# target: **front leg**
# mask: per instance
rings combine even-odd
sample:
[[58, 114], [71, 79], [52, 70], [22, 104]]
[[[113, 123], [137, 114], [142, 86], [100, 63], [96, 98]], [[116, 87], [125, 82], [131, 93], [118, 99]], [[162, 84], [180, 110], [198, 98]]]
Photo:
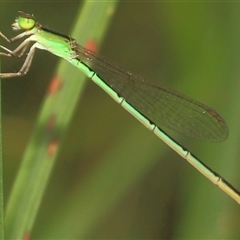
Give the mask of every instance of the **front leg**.
[[[0, 52], [0, 55], [10, 57], [14, 56], [21, 57], [26, 50], [26, 49], [28, 45], [29, 41], [31, 41], [31, 37], [30, 37], [26, 39], [13, 51], [1, 45], [0, 44], [0, 48], [4, 49], [4, 50], [9, 53]], [[0, 36], [8, 42], [11, 43], [16, 41], [26, 36], [33, 34], [31, 31], [26, 31], [12, 38], [9, 38], [5, 36], [2, 32], [0, 32]]]
[[12, 37], [14, 38], [9, 38], [5, 36], [2, 32], [0, 32], [0, 36], [8, 42], [11, 43], [16, 41], [24, 37], [25, 36], [27, 36], [33, 34], [31, 31], [26, 31], [22, 33], [17, 35], [18, 36]]
[[31, 65], [34, 54], [35, 53], [35, 49], [39, 47], [38, 43], [36, 43], [31, 47], [26, 59], [25, 60], [25, 61], [20, 70], [16, 73], [0, 73], [0, 78], [9, 78], [21, 76], [25, 75], [28, 71]]
[[4, 49], [4, 50], [9, 53], [1, 52], [0, 51], [0, 55], [10, 57], [14, 56], [19, 57], [21, 57], [24, 53], [26, 50], [28, 46], [30, 41], [29, 39], [30, 38], [26, 39], [14, 50], [13, 51], [1, 45], [0, 44], [0, 48]]

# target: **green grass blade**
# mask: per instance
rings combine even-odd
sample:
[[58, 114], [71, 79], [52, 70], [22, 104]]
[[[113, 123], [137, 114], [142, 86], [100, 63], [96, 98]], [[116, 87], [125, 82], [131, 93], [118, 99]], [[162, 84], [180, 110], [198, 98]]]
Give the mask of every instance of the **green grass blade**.
[[[54, 163], [65, 132], [75, 108], [76, 103], [84, 87], [84, 82], [85, 76], [81, 76], [79, 70], [73, 68], [69, 63], [61, 62], [56, 74], [51, 83], [34, 131], [29, 144], [25, 152], [23, 162], [21, 166], [7, 206], [6, 217], [6, 233], [8, 238], [19, 239], [30, 235], [33, 224]], [[86, 2], [78, 15], [74, 29], [71, 35], [76, 37], [80, 36], [84, 44], [91, 39], [94, 39], [96, 45], [99, 46], [112, 16], [113, 11], [115, 7], [116, 1], [100, 4], [97, 3]], [[84, 32], [86, 25], [89, 30]], [[97, 24], [101, 21], [101, 27]], [[93, 21], [88, 21], [89, 17]]]
[[[2, 142], [2, 119], [1, 102], [1, 80], [0, 82], [0, 239], [4, 239], [4, 201], [3, 180], [3, 165]], [[1, 70], [1, 66], [0, 68]]]
[[[3, 179], [3, 162], [2, 145], [2, 104], [1, 87], [1, 80], [0, 82], [0, 239], [4, 239], [4, 202]], [[1, 69], [1, 60], [0, 62], [0, 71]], [[0, 19], [0, 23], [1, 25], [1, 21]]]

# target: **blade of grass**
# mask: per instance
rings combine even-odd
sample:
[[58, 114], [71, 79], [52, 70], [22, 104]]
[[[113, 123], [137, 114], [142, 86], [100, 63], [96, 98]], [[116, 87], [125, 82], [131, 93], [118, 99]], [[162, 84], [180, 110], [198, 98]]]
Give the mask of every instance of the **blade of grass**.
[[[3, 170], [2, 147], [2, 119], [1, 100], [1, 81], [0, 84], [0, 127], [1, 125], [0, 130], [0, 239], [4, 239], [4, 205], [3, 188]], [[1, 61], [0, 63], [0, 70], [1, 68]]]
[[4, 239], [4, 205], [3, 188], [3, 167], [2, 150], [2, 120], [1, 101], [1, 81], [0, 84], [0, 127], [1, 125], [0, 130], [0, 239]]
[[[81, 76], [81, 73], [65, 62], [61, 61], [56, 74], [51, 83], [44, 103], [41, 111], [33, 134], [24, 155], [23, 162], [21, 166], [16, 180], [7, 206], [6, 217], [6, 233], [8, 238], [19, 239], [30, 235], [31, 230], [42, 198], [45, 189], [63, 137], [75, 108], [76, 103], [80, 96], [84, 88], [85, 82], [84, 83], [85, 76]], [[101, 39], [103, 38], [112, 16], [113, 11], [118, 1], [104, 2], [99, 3], [86, 1], [84, 5], [75, 26], [71, 36], [81, 38], [80, 44], [84, 45], [89, 40], [94, 39], [96, 45], [100, 45]]]

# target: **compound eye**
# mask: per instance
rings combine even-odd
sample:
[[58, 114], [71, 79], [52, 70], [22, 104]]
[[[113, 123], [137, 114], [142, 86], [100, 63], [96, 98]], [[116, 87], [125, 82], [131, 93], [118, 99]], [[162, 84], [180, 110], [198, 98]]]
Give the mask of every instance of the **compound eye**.
[[33, 28], [35, 24], [35, 20], [31, 18], [21, 17], [19, 17], [17, 21], [18, 21], [18, 24], [21, 29], [28, 30]]

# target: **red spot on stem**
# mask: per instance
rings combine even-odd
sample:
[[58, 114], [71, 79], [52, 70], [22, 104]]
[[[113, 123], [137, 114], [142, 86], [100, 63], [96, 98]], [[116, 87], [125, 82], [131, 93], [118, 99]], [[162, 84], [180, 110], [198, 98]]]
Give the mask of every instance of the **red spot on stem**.
[[54, 115], [52, 115], [49, 119], [47, 123], [47, 128], [46, 126], [47, 131], [50, 131], [55, 127], [56, 123], [56, 116]]
[[55, 76], [50, 83], [48, 90], [49, 94], [54, 94], [59, 90], [61, 86], [61, 82], [59, 77], [57, 76]]
[[58, 139], [57, 141], [56, 139], [52, 141], [49, 145], [48, 150], [48, 154], [50, 158], [53, 154], [55, 154], [56, 151], [58, 146]]
[[28, 232], [24, 234], [23, 239], [24, 240], [30, 240], [30, 233]]
[[98, 48], [95, 40], [88, 40], [85, 45], [84, 47], [89, 50], [94, 52], [98, 52]]

